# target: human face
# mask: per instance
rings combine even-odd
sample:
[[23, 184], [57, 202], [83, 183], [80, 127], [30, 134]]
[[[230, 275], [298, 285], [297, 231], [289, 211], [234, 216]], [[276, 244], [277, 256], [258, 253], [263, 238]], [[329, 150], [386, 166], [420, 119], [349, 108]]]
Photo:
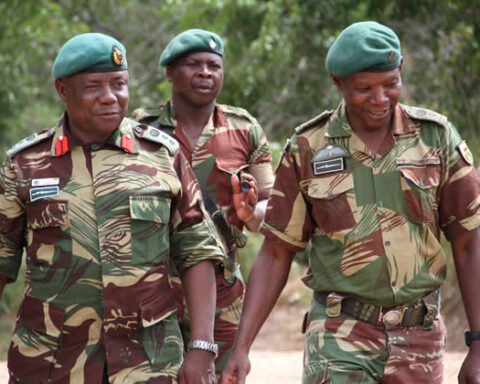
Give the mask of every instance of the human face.
[[342, 94], [346, 104], [347, 114], [352, 128], [357, 131], [388, 130], [390, 127], [393, 110], [398, 102], [402, 91], [401, 73], [401, 66], [393, 70], [384, 72], [358, 72], [343, 78], [332, 77], [337, 87]]
[[55, 81], [57, 92], [65, 105], [71, 133], [83, 144], [106, 141], [117, 128], [128, 110], [129, 93], [128, 88], [128, 72], [123, 70], [118, 72], [88, 73], [80, 73]]
[[176, 60], [166, 68], [167, 79], [172, 83], [172, 95], [175, 102], [185, 102], [196, 107], [201, 107], [213, 104], [223, 85], [223, 61], [222, 57], [214, 53], [204, 52], [197, 52], [188, 54]]

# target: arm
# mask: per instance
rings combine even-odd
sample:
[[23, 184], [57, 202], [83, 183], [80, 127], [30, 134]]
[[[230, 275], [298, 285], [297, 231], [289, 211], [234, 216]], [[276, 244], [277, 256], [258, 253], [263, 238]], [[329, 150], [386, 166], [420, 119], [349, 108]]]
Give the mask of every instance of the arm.
[[[451, 243], [456, 269], [457, 275], [469, 325], [472, 331], [480, 331], [480, 297], [478, 294], [478, 279], [480, 275], [480, 228], [462, 234], [453, 239]], [[459, 374], [459, 383], [463, 384], [480, 383], [480, 339], [472, 342]]]
[[5, 276], [1, 276], [0, 274], [0, 299], [1, 299], [4, 288], [8, 281], [8, 278]]
[[[213, 264], [210, 260], [205, 260], [187, 269], [181, 278], [190, 317], [191, 340], [202, 340], [214, 343], [213, 331], [216, 296], [215, 276]], [[215, 380], [214, 355], [212, 352], [196, 349], [192, 349], [186, 353], [185, 359], [179, 373], [179, 383], [208, 383]]]
[[250, 274], [247, 286], [245, 302], [238, 333], [236, 338], [231, 356], [222, 374], [222, 384], [238, 383], [242, 384], [246, 383], [246, 376], [250, 370], [250, 363], [248, 359], [249, 350], [258, 332], [270, 313], [286, 283], [295, 253], [273, 240], [266, 238]]

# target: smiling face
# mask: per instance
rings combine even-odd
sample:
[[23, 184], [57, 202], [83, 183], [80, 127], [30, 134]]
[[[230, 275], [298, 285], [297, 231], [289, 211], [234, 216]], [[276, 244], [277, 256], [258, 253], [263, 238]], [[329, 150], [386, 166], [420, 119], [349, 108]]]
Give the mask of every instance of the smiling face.
[[390, 127], [392, 114], [395, 107], [399, 100], [402, 91], [401, 70], [400, 66], [394, 70], [383, 72], [358, 72], [343, 78], [332, 77], [337, 87], [342, 94], [346, 104], [347, 114], [352, 128], [357, 131], [367, 131], [389, 129]]
[[117, 129], [128, 110], [129, 93], [128, 88], [128, 71], [119, 71], [117, 72], [85, 73], [80, 73], [55, 81], [56, 90], [65, 105], [70, 128], [73, 135], [82, 143], [104, 142]]
[[206, 52], [197, 52], [188, 54], [176, 60], [166, 68], [167, 79], [172, 83], [172, 95], [174, 102], [185, 102], [196, 107], [202, 107], [213, 103], [223, 87], [223, 58], [217, 54]]

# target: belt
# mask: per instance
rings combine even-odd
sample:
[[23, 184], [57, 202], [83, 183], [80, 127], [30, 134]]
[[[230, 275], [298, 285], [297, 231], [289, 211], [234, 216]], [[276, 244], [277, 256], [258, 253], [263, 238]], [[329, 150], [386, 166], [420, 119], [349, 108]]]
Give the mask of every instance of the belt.
[[409, 327], [417, 325], [422, 325], [427, 328], [431, 327], [433, 320], [438, 316], [438, 291], [435, 291], [426, 296], [428, 298], [427, 302], [435, 302], [437, 304], [432, 306], [426, 306], [423, 299], [413, 304], [397, 306], [388, 308], [365, 303], [350, 297], [346, 297], [336, 293], [318, 292], [314, 291], [314, 299], [319, 303], [326, 307], [326, 314], [330, 317], [338, 317], [342, 313], [350, 316], [362, 321], [375, 325], [382, 325], [402, 327]]

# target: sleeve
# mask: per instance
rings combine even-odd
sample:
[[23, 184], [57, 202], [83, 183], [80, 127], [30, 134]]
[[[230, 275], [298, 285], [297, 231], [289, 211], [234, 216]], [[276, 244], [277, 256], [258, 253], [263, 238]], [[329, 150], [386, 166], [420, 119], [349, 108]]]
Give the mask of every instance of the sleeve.
[[16, 173], [10, 162], [6, 159], [0, 169], [0, 274], [7, 277], [11, 282], [16, 280], [22, 259], [22, 254], [25, 243], [25, 209], [17, 193], [16, 178]]
[[224, 259], [225, 252], [221, 243], [217, 236], [213, 224], [202, 208], [201, 192], [192, 170], [187, 161], [180, 151], [177, 151], [174, 158], [174, 166], [181, 185], [181, 190], [172, 203], [172, 231], [170, 241], [172, 258], [179, 272], [181, 273], [190, 267], [203, 260], [211, 260], [215, 262], [222, 262]]
[[282, 245], [295, 252], [304, 250], [313, 232], [314, 226], [308, 205], [301, 190], [300, 185], [299, 167], [297, 167], [298, 155], [287, 150], [282, 155], [278, 167], [276, 171], [275, 180], [268, 202], [265, 219], [261, 230], [262, 234], [266, 237], [280, 242]]
[[473, 159], [467, 145], [461, 138], [455, 127], [449, 123], [445, 132], [443, 154], [445, 171], [440, 190], [439, 200], [440, 226], [449, 241], [460, 234], [470, 231], [480, 226], [480, 181], [479, 176], [473, 164]]
[[[269, 144], [264, 131], [256, 120], [252, 116], [252, 125], [250, 129], [250, 138], [252, 145], [252, 151], [250, 155], [248, 171], [257, 181], [261, 197], [265, 194], [264, 198], [268, 197], [268, 192], [273, 187], [274, 177], [272, 169], [272, 156]], [[267, 193], [263, 193], [262, 191], [266, 191]]]

